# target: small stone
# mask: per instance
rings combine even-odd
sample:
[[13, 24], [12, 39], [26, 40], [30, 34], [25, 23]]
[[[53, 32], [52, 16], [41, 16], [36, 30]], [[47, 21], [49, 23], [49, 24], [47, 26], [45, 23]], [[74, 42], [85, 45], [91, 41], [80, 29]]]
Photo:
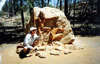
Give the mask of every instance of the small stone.
[[55, 50], [62, 51], [63, 49], [63, 47], [61, 46], [57, 47], [55, 47]]
[[55, 47], [51, 46], [47, 45], [46, 47], [46, 51], [52, 51], [54, 48]]
[[50, 51], [50, 55], [60, 55], [60, 51], [52, 50], [54, 51]]
[[46, 53], [48, 52], [42, 51], [38, 51], [38, 53], [37, 51], [35, 55], [40, 57], [41, 58], [46, 58], [48, 54]]
[[73, 45], [65, 45], [66, 50], [67, 49], [76, 50], [76, 47]]
[[64, 54], [68, 54], [72, 52], [71, 51], [70, 49], [65, 49], [64, 52]]
[[42, 47], [38, 47], [37, 50], [38, 51], [44, 51], [46, 49], [45, 46], [40, 46]]
[[53, 44], [54, 45], [58, 46], [62, 46], [63, 44], [62, 43], [58, 41], [54, 41]]

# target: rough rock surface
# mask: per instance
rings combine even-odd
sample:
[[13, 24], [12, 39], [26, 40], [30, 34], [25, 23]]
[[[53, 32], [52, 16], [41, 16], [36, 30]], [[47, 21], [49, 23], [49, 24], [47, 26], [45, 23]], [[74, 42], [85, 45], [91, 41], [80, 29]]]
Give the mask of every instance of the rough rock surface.
[[37, 53], [36, 51], [36, 56], [39, 56], [41, 58], [46, 58], [48, 55], [48, 53], [44, 51], [38, 51]]
[[50, 55], [60, 55], [61, 52], [60, 51], [52, 50], [51, 52], [50, 50]]
[[40, 47], [37, 48], [38, 52], [35, 54], [41, 58], [46, 58], [47, 53], [50, 53], [50, 55], [60, 55], [60, 54], [63, 50], [64, 54], [72, 53], [71, 52], [71, 50], [76, 50], [78, 48], [79, 50], [79, 48], [81, 49], [82, 47], [81, 42], [77, 39], [76, 38], [73, 33], [72, 28], [71, 28], [69, 20], [67, 19], [63, 12], [58, 9], [54, 8], [46, 7], [42, 8], [34, 7], [34, 17], [32, 16], [30, 20], [26, 25], [26, 33], [30, 32], [29, 29], [29, 28], [34, 26], [35, 27], [37, 28], [37, 33], [40, 37]]
[[53, 44], [53, 46], [63, 46], [63, 44], [62, 43], [58, 41], [54, 41]]
[[[59, 40], [61, 43], [66, 44], [73, 43], [74, 39], [75, 38], [71, 27], [70, 24], [69, 20], [67, 19], [63, 12], [58, 9], [54, 8], [46, 7], [42, 8], [34, 7], [34, 19], [36, 23], [38, 18], [45, 19], [44, 27], [49, 27], [53, 29], [54, 28], [64, 29], [63, 33], [62, 31], [61, 33], [59, 29], [57, 32], [59, 32], [58, 35], [60, 33], [64, 36], [60, 39]], [[29, 28], [34, 25], [30, 23], [34, 22], [33, 21], [29, 21], [29, 22], [26, 27], [27, 27], [26, 30], [26, 32], [29, 32]], [[56, 30], [53, 31], [54, 30], [52, 30], [54, 34]], [[45, 38], [48, 34], [44, 37], [42, 38], [45, 39]], [[58, 40], [58, 39], [54, 39], [57, 40]], [[34, 26], [36, 26], [35, 24]]]
[[71, 51], [70, 49], [64, 49], [64, 54], [68, 54], [72, 52]]
[[41, 47], [37, 47], [37, 51], [45, 51], [46, 49], [46, 47], [44, 46], [39, 46]]
[[55, 50], [62, 51], [64, 48], [61, 46], [57, 46], [59, 47], [55, 47]]
[[65, 47], [64, 45], [65, 49], [67, 49], [76, 50], [76, 46], [74, 45], [65, 45]]
[[46, 47], [46, 51], [52, 51], [54, 48], [55, 47], [51, 46], [47, 45]]

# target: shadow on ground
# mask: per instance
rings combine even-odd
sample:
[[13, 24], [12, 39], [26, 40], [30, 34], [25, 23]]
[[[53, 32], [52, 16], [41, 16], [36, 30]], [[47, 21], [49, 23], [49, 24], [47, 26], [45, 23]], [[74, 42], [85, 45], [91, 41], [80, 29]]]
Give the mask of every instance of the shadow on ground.
[[27, 56], [27, 55], [30, 51], [30, 48], [25, 54], [23, 50], [21, 50], [19, 54], [19, 58], [23, 59], [24, 58], [31, 57], [31, 55]]
[[100, 36], [100, 28], [88, 26], [78, 26], [80, 27], [76, 27], [72, 28], [74, 32], [75, 35], [86, 36], [90, 36], [91, 37], [96, 36]]
[[13, 44], [18, 42], [22, 42], [24, 38], [25, 34], [24, 28], [23, 30], [21, 27], [0, 27], [0, 44], [2, 44], [7, 43], [5, 44], [12, 43]]

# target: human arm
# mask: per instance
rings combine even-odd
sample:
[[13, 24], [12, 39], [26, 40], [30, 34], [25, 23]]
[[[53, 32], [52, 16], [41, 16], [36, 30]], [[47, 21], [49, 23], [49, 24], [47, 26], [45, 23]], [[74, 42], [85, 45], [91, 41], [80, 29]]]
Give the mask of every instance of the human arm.
[[27, 43], [25, 47], [32, 49], [34, 48], [30, 45], [28, 44]]

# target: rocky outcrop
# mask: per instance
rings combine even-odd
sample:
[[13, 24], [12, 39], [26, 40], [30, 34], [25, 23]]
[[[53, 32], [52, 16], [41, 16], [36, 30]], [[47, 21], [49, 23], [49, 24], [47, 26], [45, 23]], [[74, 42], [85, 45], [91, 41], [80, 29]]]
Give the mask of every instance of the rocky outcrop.
[[[54, 41], [58, 41], [64, 44], [72, 44], [75, 39], [72, 29], [70, 25], [70, 23], [68, 19], [66, 17], [63, 12], [58, 9], [54, 8], [46, 7], [42, 8], [34, 7], [34, 23], [33, 21], [29, 21], [29, 23], [27, 23], [26, 28], [26, 29], [27, 34], [29, 32], [29, 28], [32, 26], [34, 26], [38, 28], [38, 35], [42, 36], [41, 37], [41, 40], [43, 41], [42, 45], [43, 44], [45, 43], [43, 42], [47, 42], [47, 44], [50, 44]], [[32, 23], [34, 24], [31, 24]]]
[[37, 33], [40, 37], [40, 47], [37, 48], [37, 51], [40, 51], [36, 53], [36, 55], [42, 58], [46, 58], [48, 56], [46, 56], [48, 52], [50, 55], [60, 55], [61, 52], [65, 53], [63, 54], [68, 54], [72, 52], [71, 50], [76, 50], [77, 48], [81, 48], [81, 44], [79, 40], [77, 40], [73, 33], [72, 28], [71, 28], [69, 20], [67, 19], [63, 12], [58, 9], [47, 7], [41, 8], [35, 7], [34, 10], [34, 19], [33, 17], [34, 23], [32, 20], [32, 16], [31, 19], [26, 25], [26, 33], [30, 32], [29, 31], [29, 28], [33, 26], [37, 28]]

